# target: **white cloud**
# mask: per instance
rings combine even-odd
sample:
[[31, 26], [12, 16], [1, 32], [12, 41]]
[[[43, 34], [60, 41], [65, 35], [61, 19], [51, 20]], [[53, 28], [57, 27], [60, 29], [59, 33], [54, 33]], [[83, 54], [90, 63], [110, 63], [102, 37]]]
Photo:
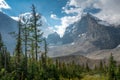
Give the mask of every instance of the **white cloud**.
[[99, 8], [102, 10], [97, 14], [94, 15], [101, 19], [106, 21], [112, 24], [120, 24], [119, 22], [120, 20], [120, 0], [69, 0], [66, 6], [71, 7], [69, 6], [74, 6], [75, 8], [75, 9], [70, 11], [71, 10], [66, 9], [65, 8], [66, 14], [69, 10], [69, 13], [75, 13], [73, 12], [79, 13], [79, 9], [81, 9], [82, 12], [84, 9], [90, 7]]
[[65, 31], [66, 27], [75, 22], [79, 20], [80, 19], [80, 15], [76, 15], [78, 16], [67, 16], [63, 17], [59, 20], [61, 20], [61, 25], [57, 25], [54, 27], [58, 29], [56, 31], [59, 35], [60, 33], [61, 38], [62, 37]]
[[112, 24], [119, 25], [120, 23], [120, 0], [101, 0], [97, 3], [93, 5], [96, 7], [102, 9], [102, 11], [100, 13], [96, 14], [96, 16], [103, 20], [104, 20]]
[[50, 16], [52, 19], [59, 20], [59, 19], [55, 14], [51, 14]]
[[6, 0], [0, 0], [0, 9], [11, 9], [11, 7], [4, 1]]
[[50, 23], [49, 25], [47, 20], [43, 15], [42, 17], [42, 27], [41, 28], [44, 33], [43, 36], [46, 37], [50, 34], [54, 32], [54, 28], [50, 26]]
[[[66, 28], [66, 27], [75, 22], [81, 18], [81, 14], [85, 12], [82, 11], [87, 8], [92, 8], [90, 7], [94, 8], [98, 8], [102, 10], [98, 13], [96, 14], [94, 14], [94, 15], [101, 19], [106, 21], [112, 24], [118, 24], [116, 25], [120, 24], [120, 0], [69, 0], [66, 5], [67, 6], [65, 6], [61, 9], [63, 9], [62, 13], [63, 12], [67, 14], [67, 16], [65, 16], [60, 19], [61, 21], [61, 25], [58, 25], [54, 26], [58, 29], [56, 30], [61, 36], [63, 35]], [[69, 16], [69, 14], [76, 14], [78, 15]]]

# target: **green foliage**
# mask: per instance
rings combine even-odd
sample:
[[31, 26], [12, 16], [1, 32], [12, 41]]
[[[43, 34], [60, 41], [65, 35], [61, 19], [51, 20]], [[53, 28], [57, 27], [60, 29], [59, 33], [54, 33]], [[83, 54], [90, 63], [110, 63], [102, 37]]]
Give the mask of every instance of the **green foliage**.
[[115, 63], [112, 53], [109, 59], [109, 63], [108, 72], [109, 80], [115, 80], [116, 79], [115, 75], [116, 77], [115, 73], [116, 65], [116, 61]]
[[103, 75], [102, 76], [98, 75], [86, 75], [83, 77], [84, 78], [80, 80], [108, 80], [108, 77]]
[[40, 27], [42, 26], [41, 15], [36, 12], [36, 9], [34, 5], [32, 5], [32, 15], [31, 13], [32, 17], [30, 19], [30, 23], [29, 21], [30, 25], [29, 27], [31, 28], [30, 33], [31, 35], [32, 33], [32, 41], [33, 39], [35, 46], [34, 44], [35, 48], [35, 53], [34, 51], [35, 55], [35, 59], [38, 60], [38, 48], [40, 47], [39, 44], [41, 41], [41, 39], [43, 32], [41, 32]]

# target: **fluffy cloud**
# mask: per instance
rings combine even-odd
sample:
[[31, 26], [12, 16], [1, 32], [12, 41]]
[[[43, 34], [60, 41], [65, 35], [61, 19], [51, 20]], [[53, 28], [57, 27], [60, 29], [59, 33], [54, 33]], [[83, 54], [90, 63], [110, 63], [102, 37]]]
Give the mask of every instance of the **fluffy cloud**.
[[11, 9], [11, 7], [4, 1], [6, 0], [0, 0], [0, 10], [3, 9]]
[[[79, 12], [80, 14], [79, 9], [81, 9], [82, 13], [84, 9], [92, 7], [94, 8], [98, 8], [102, 10], [98, 13], [94, 15], [101, 19], [106, 21], [112, 24], [116, 24], [116, 25], [120, 24], [119, 22], [120, 20], [120, 8], [119, 10], [120, 6], [119, 3], [120, 5], [120, 0], [69, 0], [67, 4], [68, 7], [72, 6], [76, 7], [75, 8], [73, 11], [74, 12], [76, 8], [76, 12], [79, 14]], [[68, 11], [67, 9], [66, 11]], [[70, 13], [70, 10], [69, 11]]]
[[75, 22], [79, 20], [80, 16], [81, 15], [76, 15], [78, 16], [67, 16], [63, 17], [59, 20], [61, 20], [61, 25], [57, 25], [54, 27], [58, 30], [55, 31], [59, 34], [60, 34], [61, 38], [62, 37], [65, 31], [66, 27]]
[[43, 36], [46, 37], [50, 34], [54, 32], [54, 28], [50, 26], [50, 23], [49, 25], [47, 20], [43, 15], [42, 17], [42, 27], [41, 28], [44, 33]]
[[120, 0], [100, 0], [98, 3], [94, 4], [94, 8], [95, 7], [102, 9], [101, 12], [100, 12], [97, 14], [95, 15], [101, 19], [106, 21], [112, 24], [119, 25], [120, 24], [119, 20], [120, 22], [120, 8], [119, 10], [120, 6]]
[[[69, 0], [66, 5], [66, 7], [65, 5], [62, 9], [64, 10], [62, 12], [66, 13], [67, 15], [63, 17], [59, 20], [61, 20], [61, 25], [58, 25], [54, 26], [58, 29], [56, 30], [61, 36], [63, 35], [66, 28], [68, 26], [71, 24], [72, 24], [81, 18], [81, 15], [85, 12], [83, 11], [87, 8], [90, 8], [101, 9], [101, 11], [99, 13], [95, 14], [94, 15], [101, 19], [110, 23], [113, 24], [119, 25], [120, 24], [119, 20], [120, 22], [120, 8], [119, 10], [120, 6], [120, 0]], [[70, 16], [69, 14], [73, 14], [73, 16]]]
[[55, 14], [51, 14], [51, 16], [50, 16], [52, 19], [59, 20], [59, 19]]

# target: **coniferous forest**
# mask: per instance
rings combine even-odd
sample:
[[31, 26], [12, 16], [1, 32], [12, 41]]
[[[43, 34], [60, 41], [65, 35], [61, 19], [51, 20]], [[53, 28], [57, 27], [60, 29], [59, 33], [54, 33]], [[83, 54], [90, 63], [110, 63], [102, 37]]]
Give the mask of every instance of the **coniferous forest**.
[[116, 62], [114, 59], [112, 53], [109, 59], [108, 65], [105, 64], [101, 61], [99, 65], [100, 66], [95, 66], [94, 68], [90, 68], [90, 66], [86, 64], [87, 65], [81, 65], [75, 64], [75, 62], [74, 61], [70, 63], [62, 62], [56, 59], [56, 60], [53, 59], [48, 57], [47, 55], [48, 51], [48, 46], [46, 39], [41, 36], [45, 33], [43, 33], [40, 28], [42, 26], [41, 15], [36, 12], [36, 9], [34, 5], [32, 5], [31, 12], [32, 12], [30, 17], [29, 15], [29, 18], [22, 16], [19, 17], [18, 26], [18, 31], [16, 32], [12, 32], [12, 34], [11, 34], [16, 40], [16, 44], [12, 44], [15, 45], [16, 45], [13, 54], [9, 52], [8, 52], [7, 48], [4, 43], [4, 39], [3, 41], [1, 33], [0, 35], [0, 80], [120, 80], [120, 67]]

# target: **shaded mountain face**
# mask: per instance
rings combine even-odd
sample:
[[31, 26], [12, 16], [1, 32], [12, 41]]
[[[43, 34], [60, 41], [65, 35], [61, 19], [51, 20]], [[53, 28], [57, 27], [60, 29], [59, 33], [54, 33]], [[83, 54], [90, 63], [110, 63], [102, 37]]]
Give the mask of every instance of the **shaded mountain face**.
[[70, 43], [74, 41], [79, 37], [82, 36], [80, 35], [87, 32], [87, 28], [89, 24], [88, 23], [88, 19], [87, 21], [88, 16], [84, 16], [83, 18], [82, 16], [82, 19], [75, 23], [71, 25], [66, 28], [65, 35], [64, 33], [62, 40], [64, 45], [65, 44]]
[[52, 45], [60, 44], [61, 39], [57, 32], [55, 32], [53, 33], [49, 35], [48, 34], [47, 41], [50, 45]]
[[8, 48], [9, 51], [12, 52], [14, 48], [15, 43], [15, 39], [8, 33], [13, 32], [17, 30], [17, 21], [14, 20], [5, 14], [1, 12], [0, 13], [0, 33], [1, 33], [5, 44]]
[[81, 18], [82, 19], [77, 22], [73, 24], [66, 28], [65, 34], [64, 35], [62, 39], [63, 44], [66, 44], [74, 42], [78, 40], [80, 41], [81, 40], [86, 40], [90, 42], [97, 47], [101, 49], [110, 49], [114, 48], [118, 45], [120, 44], [120, 28], [118, 27], [116, 27], [112, 26], [105, 22], [100, 20], [99, 19], [95, 17], [90, 14], [87, 14]]
[[120, 28], [116, 28], [112, 26], [108, 26], [93, 24], [95, 23], [90, 23], [89, 27], [90, 25], [88, 32], [88, 37], [89, 39], [95, 46], [100, 48], [101, 49], [112, 49], [116, 47], [120, 44]]

